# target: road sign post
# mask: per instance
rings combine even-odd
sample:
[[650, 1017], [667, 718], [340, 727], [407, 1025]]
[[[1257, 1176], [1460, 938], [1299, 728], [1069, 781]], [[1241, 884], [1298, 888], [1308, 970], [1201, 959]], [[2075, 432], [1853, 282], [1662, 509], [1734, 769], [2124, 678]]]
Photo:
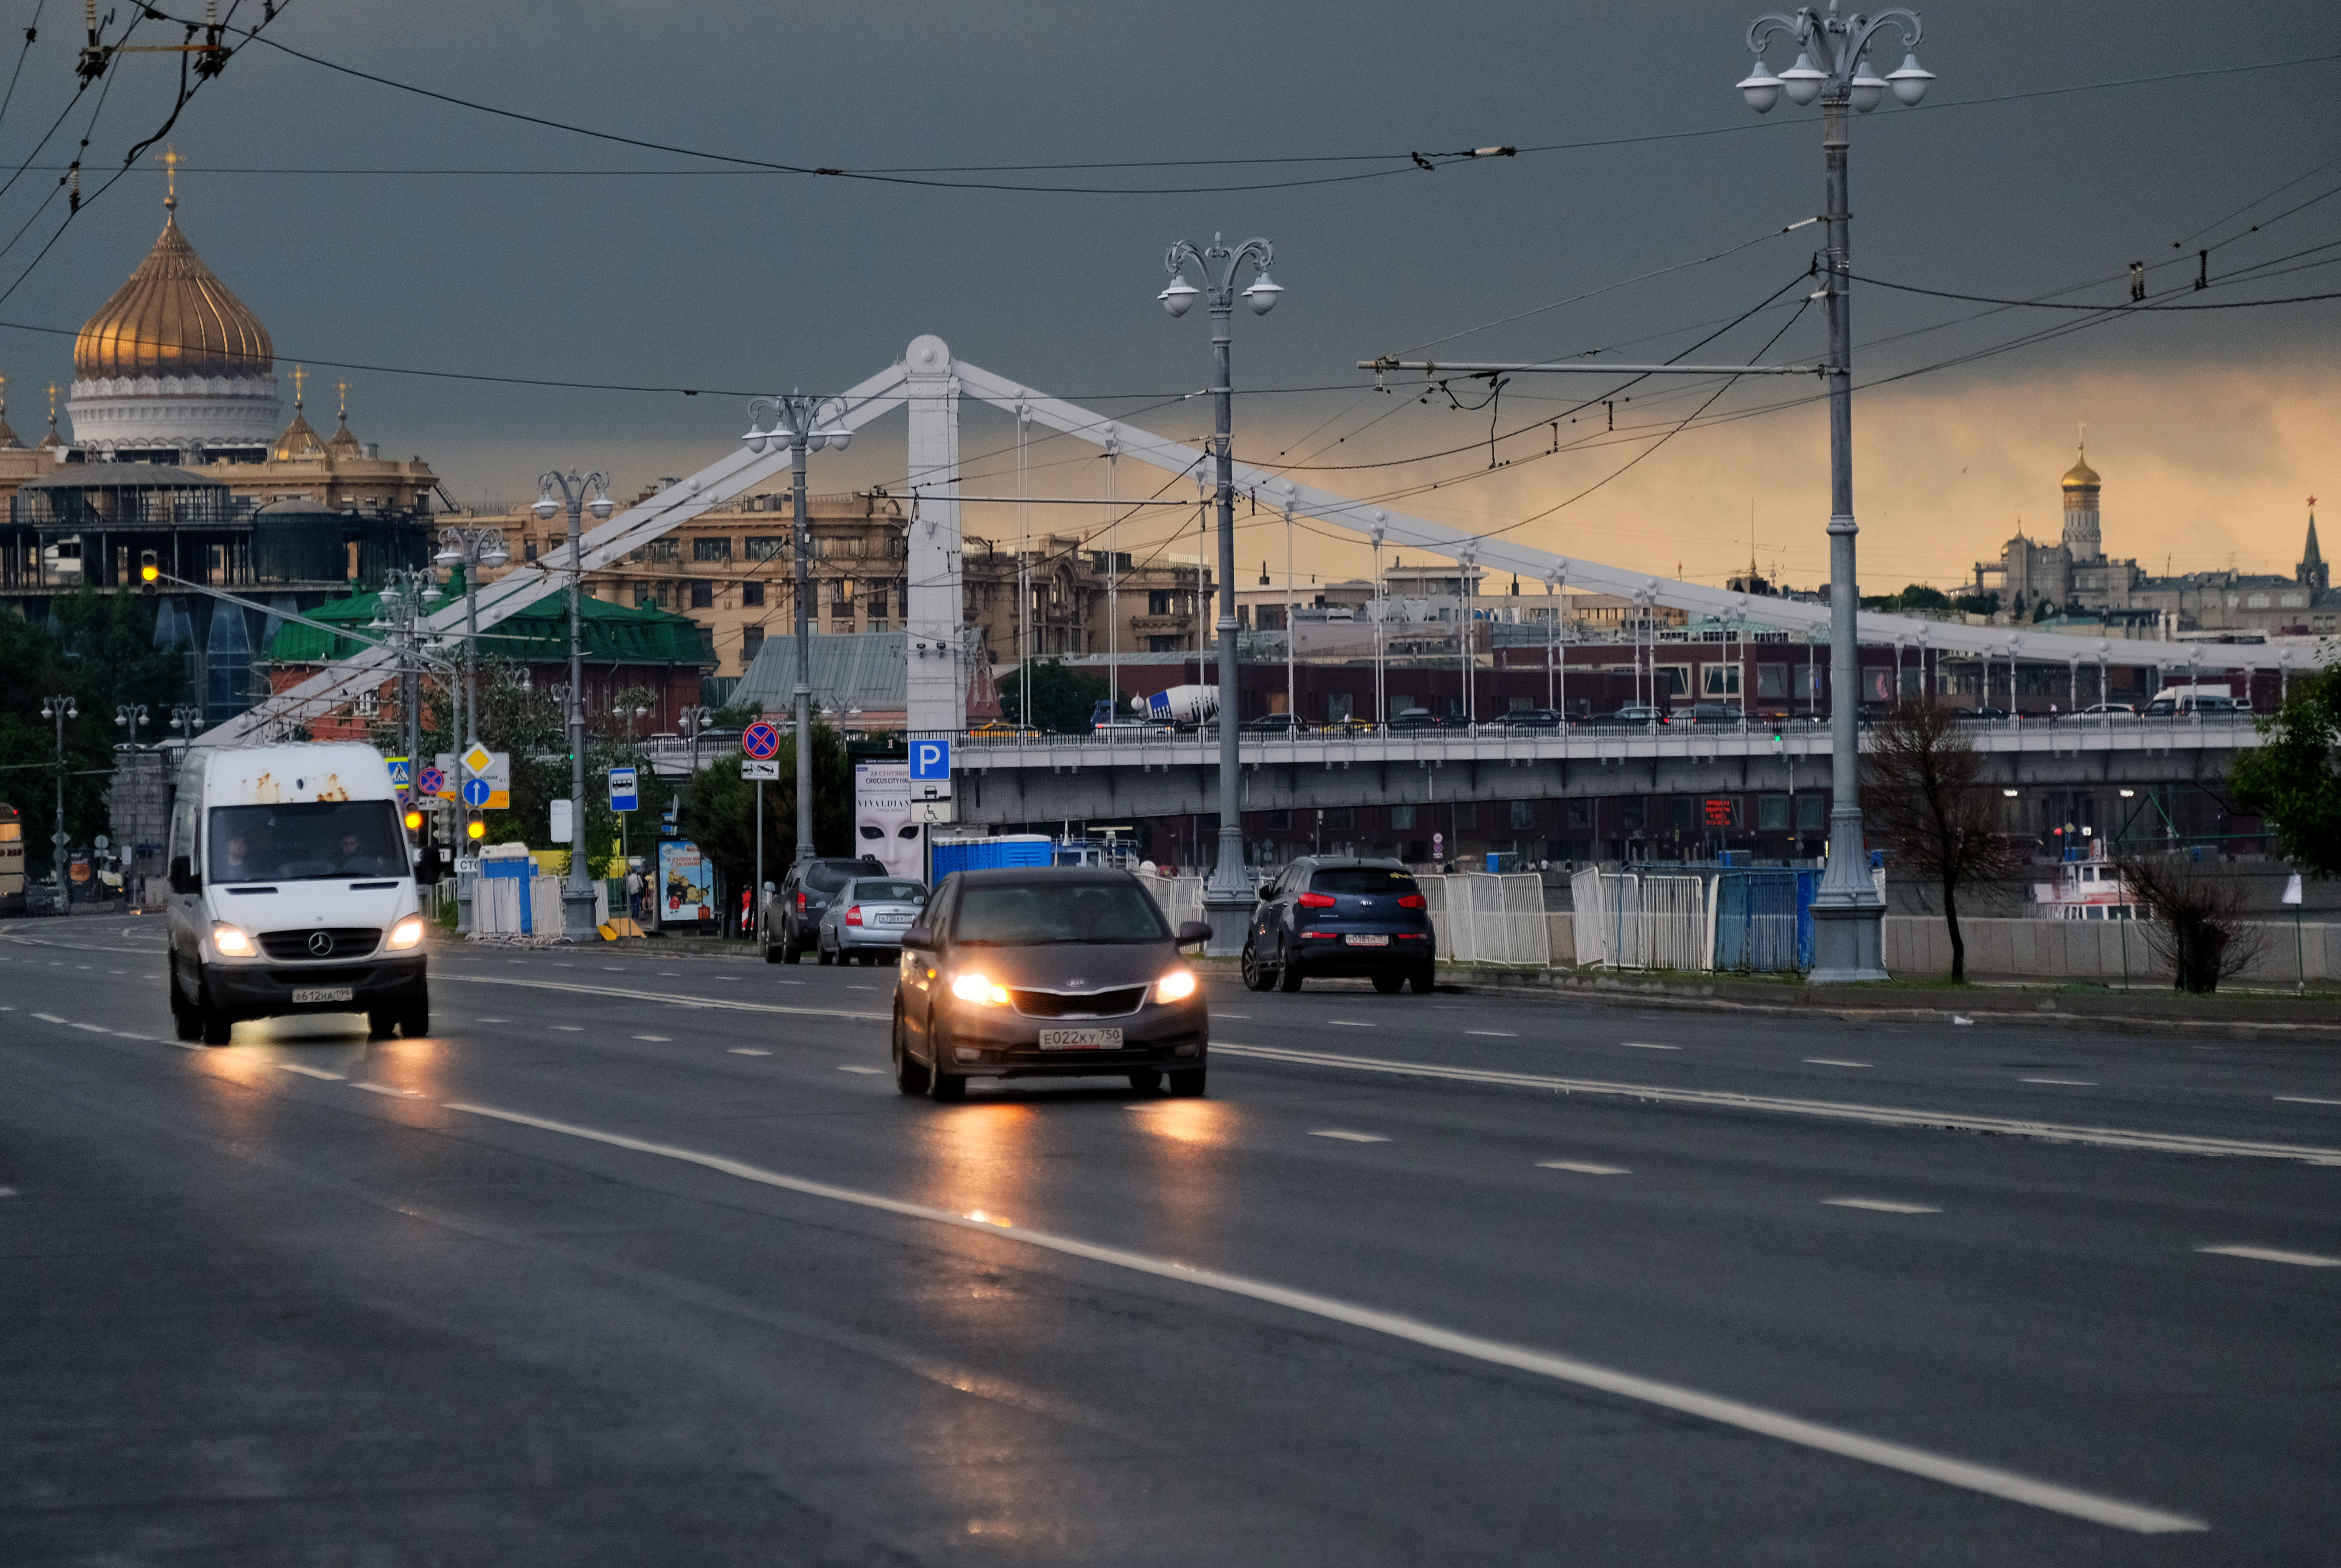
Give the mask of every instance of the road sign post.
[[610, 808], [618, 817], [621, 828], [621, 874], [631, 869], [630, 852], [627, 842], [627, 816], [639, 807], [637, 769], [628, 766], [610, 768], [607, 779]]
[[755, 849], [754, 895], [752, 902], [759, 938], [762, 938], [762, 922], [764, 918], [763, 830], [762, 791], [764, 781], [778, 779], [777, 751], [780, 739], [777, 728], [760, 719], [744, 729], [741, 743], [748, 759], [742, 762], [742, 778], [754, 780]]
[[951, 743], [948, 739], [917, 739], [910, 744], [909, 776], [913, 800], [941, 800], [951, 798]]

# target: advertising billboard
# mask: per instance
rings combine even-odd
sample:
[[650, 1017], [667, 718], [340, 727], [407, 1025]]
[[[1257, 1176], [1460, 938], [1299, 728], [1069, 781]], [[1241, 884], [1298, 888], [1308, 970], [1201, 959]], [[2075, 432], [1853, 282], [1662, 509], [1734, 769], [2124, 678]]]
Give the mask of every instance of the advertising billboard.
[[877, 858], [892, 876], [924, 880], [925, 825], [912, 815], [909, 762], [856, 763], [855, 768], [855, 850]]
[[658, 845], [658, 919], [664, 924], [711, 920], [715, 918], [712, 865], [693, 842], [669, 839]]

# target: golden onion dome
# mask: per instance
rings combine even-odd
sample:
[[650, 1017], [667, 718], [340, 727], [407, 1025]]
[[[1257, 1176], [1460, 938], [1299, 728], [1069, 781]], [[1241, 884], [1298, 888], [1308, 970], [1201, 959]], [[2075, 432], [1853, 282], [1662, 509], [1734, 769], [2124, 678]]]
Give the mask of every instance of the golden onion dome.
[[2101, 484], [2100, 475], [2087, 465], [2084, 455], [2062, 478], [2062, 487], [2066, 491], [2099, 488]]
[[205, 266], [176, 227], [174, 213], [146, 258], [126, 282], [83, 327], [74, 345], [75, 379], [165, 376], [264, 379], [273, 377], [273, 344], [263, 323]]

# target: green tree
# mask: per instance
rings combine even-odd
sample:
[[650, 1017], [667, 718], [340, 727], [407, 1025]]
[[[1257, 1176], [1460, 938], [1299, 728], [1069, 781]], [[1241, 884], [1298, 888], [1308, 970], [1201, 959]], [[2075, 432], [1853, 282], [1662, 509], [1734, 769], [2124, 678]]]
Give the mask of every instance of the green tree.
[[1953, 981], [1964, 981], [1965, 947], [1957, 908], [1960, 889], [1986, 887], [2007, 880], [2022, 862], [2021, 851], [1999, 828], [1997, 791], [1982, 780], [1982, 760], [1948, 704], [1924, 700], [1901, 702], [1874, 727], [1863, 759], [1863, 806], [1872, 829], [1889, 845], [1897, 868], [1938, 888], [1951, 944]]
[[2341, 662], [2295, 684], [2285, 707], [2257, 723], [2265, 743], [2237, 755], [2231, 769], [2231, 780], [2240, 807], [2264, 816], [2286, 857], [2313, 878], [2341, 877]]
[[[1087, 671], [1069, 669], [1059, 660], [1050, 660], [1030, 664], [1031, 688], [1030, 720], [1032, 727], [1047, 734], [1085, 734], [1091, 729], [1091, 717], [1096, 703], [1114, 695], [1103, 678]], [[1022, 668], [998, 682], [1002, 712], [1011, 724], [1024, 720]]]
[[48, 621], [37, 625], [15, 613], [0, 613], [0, 796], [22, 812], [29, 879], [51, 875], [55, 863], [50, 839], [57, 776], [56, 726], [39, 715], [45, 698], [68, 695], [80, 715], [65, 725], [65, 832], [75, 844], [108, 830], [105, 796], [114, 766], [113, 745], [133, 738], [115, 722], [117, 705], [141, 702], [149, 713], [138, 739], [149, 742], [169, 736], [170, 707], [188, 697], [188, 670], [181, 653], [154, 648], [154, 602], [125, 589], [107, 595], [88, 589], [53, 600]]
[[1899, 608], [1904, 610], [1928, 610], [1947, 612], [1951, 609], [1951, 599], [1939, 590], [1922, 584], [1909, 584], [1897, 596]]
[[[705, 851], [732, 889], [752, 885], [755, 868], [757, 785], [741, 777], [739, 754], [729, 753], [700, 769], [690, 780], [681, 818], [682, 833]], [[812, 729], [814, 851], [823, 857], [852, 854], [852, 773], [843, 743], [835, 729], [817, 725]], [[764, 878], [775, 882], [795, 856], [796, 840], [795, 737], [785, 729], [776, 759], [780, 779], [762, 785]]]

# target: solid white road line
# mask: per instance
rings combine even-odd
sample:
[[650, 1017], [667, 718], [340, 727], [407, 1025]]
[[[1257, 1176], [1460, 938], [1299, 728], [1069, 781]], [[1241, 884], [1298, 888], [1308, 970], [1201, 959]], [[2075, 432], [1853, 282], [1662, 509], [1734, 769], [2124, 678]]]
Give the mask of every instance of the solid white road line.
[[280, 1062], [274, 1065], [284, 1070], [326, 1081], [344, 1081], [346, 1076], [300, 1063]]
[[2232, 1245], [2208, 1245], [2197, 1248], [2197, 1252], [2247, 1259], [2315, 1267], [2341, 1266], [2341, 1258], [2260, 1247]]
[[2212, 1156], [2277, 1158], [2324, 1166], [2341, 1166], [2341, 1149], [2079, 1126], [1851, 1103], [1820, 1101], [1443, 1066], [1216, 1041], [1210, 1047], [1214, 1055], [1303, 1067], [1325, 1067], [1658, 1102], [1755, 1110], [1889, 1126], [1981, 1133], [2090, 1146]]
[[1846, 1067], [1854, 1067], [1868, 1068], [1873, 1065], [1867, 1062], [1833, 1058], [1802, 1058], [1804, 1062], [1810, 1065], [1824, 1065]]
[[[514, 986], [585, 995], [655, 1002], [672, 1006], [891, 1022], [891, 1014], [792, 1007], [693, 996], [689, 997], [630, 988], [500, 976], [452, 974], [446, 978], [485, 984]], [[782, 984], [803, 984], [800, 981], [782, 981]], [[717, 978], [734, 978], [738, 977], [711, 977]]]
[[2341, 1106], [2341, 1098], [2326, 1098], [2312, 1097], [2290, 1096], [2275, 1096], [2274, 1099], [2280, 1102], [2318, 1105], [2323, 1106]]
[[1940, 1208], [1891, 1201], [1854, 1197], [1835, 1197], [1819, 1200], [1822, 1205], [1902, 1215], [1935, 1214], [1942, 1212]]
[[2066, 1078], [2032, 1077], [2020, 1078], [2019, 1081], [2027, 1084], [2076, 1087], [2097, 1087], [2095, 1080], [2080, 1080]]
[[1361, 1143], [1378, 1143], [1390, 1141], [1388, 1137], [1378, 1135], [1335, 1129], [1312, 1130], [1308, 1136], [1332, 1139]]
[[1599, 1176], [1631, 1174], [1629, 1168], [1586, 1162], [1561, 1160], [1537, 1161], [1539, 1168], [1563, 1170], [1582, 1174]]
[[2201, 1521], [1873, 1437], [1675, 1384], [1622, 1373], [1595, 1364], [1451, 1330], [1327, 1296], [1108, 1246], [769, 1171], [726, 1157], [469, 1103], [448, 1102], [445, 1108], [678, 1161], [790, 1192], [975, 1232], [1155, 1277], [1262, 1302], [1478, 1361], [1549, 1377], [1819, 1451], [2137, 1533], [2205, 1531]]
[[728, 1049], [728, 1054], [734, 1054], [756, 1057], [767, 1057], [772, 1054], [771, 1050], [751, 1047], [732, 1047]]

